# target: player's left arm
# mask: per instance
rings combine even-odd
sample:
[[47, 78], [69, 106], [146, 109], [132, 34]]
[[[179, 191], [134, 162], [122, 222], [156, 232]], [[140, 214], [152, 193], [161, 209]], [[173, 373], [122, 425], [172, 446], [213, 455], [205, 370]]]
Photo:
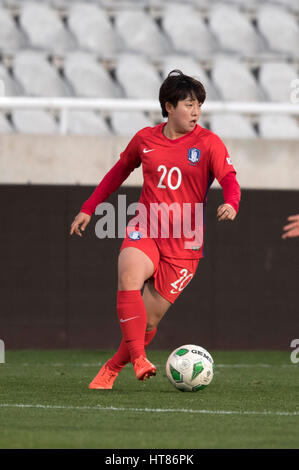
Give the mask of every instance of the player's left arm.
[[297, 215], [292, 215], [287, 218], [288, 222], [283, 228], [284, 234], [283, 232], [282, 239], [298, 237], [299, 235], [299, 214], [295, 214]]
[[217, 211], [217, 215], [218, 221], [229, 220], [234, 220], [238, 212], [241, 193], [240, 187], [238, 182], [236, 178], [236, 174], [233, 170], [224, 176], [220, 181], [220, 185], [222, 186], [224, 200], [225, 202], [218, 207]]
[[223, 142], [216, 134], [212, 134], [210, 142], [210, 169], [221, 185], [223, 192], [224, 203], [217, 208], [217, 215], [218, 221], [230, 220], [234, 220], [238, 212], [241, 196], [241, 192], [239, 184], [236, 178], [236, 171], [233, 166], [232, 162], [227, 149]]

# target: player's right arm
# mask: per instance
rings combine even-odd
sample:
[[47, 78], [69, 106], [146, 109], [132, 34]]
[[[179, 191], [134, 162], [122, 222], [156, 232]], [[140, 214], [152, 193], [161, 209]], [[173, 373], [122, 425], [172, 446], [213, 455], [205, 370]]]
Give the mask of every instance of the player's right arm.
[[138, 140], [138, 132], [129, 143], [125, 150], [121, 153], [120, 158], [117, 162], [104, 177], [90, 197], [82, 206], [80, 211], [75, 218], [71, 226], [70, 235], [71, 235], [75, 232], [77, 235], [82, 236], [80, 230], [84, 231], [88, 223], [98, 204], [103, 202], [115, 191], [116, 191], [127, 178], [131, 172], [141, 164]]
[[84, 231], [89, 222], [91, 218], [91, 216], [83, 212], [79, 212], [76, 216], [74, 220], [71, 225], [70, 234], [71, 235], [75, 232], [78, 236], [82, 237], [82, 233], [80, 232]]

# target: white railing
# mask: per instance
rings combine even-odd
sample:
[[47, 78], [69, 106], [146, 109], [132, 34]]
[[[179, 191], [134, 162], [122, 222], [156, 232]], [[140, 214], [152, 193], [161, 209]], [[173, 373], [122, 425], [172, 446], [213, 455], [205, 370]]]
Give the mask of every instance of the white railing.
[[[60, 114], [60, 134], [66, 134], [68, 127], [68, 110], [97, 110], [105, 112], [114, 111], [132, 111], [159, 112], [161, 108], [158, 101], [150, 100], [113, 99], [75, 98], [43, 98], [21, 97], [0, 97], [0, 110], [23, 109], [34, 110], [38, 109], [49, 110], [57, 110]], [[299, 105], [287, 103], [249, 102], [206, 102], [203, 106], [203, 113], [234, 113], [250, 115], [271, 114], [285, 114], [299, 116]]]

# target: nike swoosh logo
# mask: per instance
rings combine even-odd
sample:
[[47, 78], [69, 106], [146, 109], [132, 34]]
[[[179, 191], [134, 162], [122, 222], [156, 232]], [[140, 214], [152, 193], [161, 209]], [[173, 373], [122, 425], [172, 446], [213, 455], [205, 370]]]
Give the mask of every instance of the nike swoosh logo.
[[122, 323], [135, 319], [140, 317], [138, 316], [134, 316], [136, 317], [132, 317], [127, 319], [120, 319], [121, 324]]
[[146, 150], [148, 149], [143, 149], [143, 153], [147, 153], [155, 150], [156, 149], [150, 149]]

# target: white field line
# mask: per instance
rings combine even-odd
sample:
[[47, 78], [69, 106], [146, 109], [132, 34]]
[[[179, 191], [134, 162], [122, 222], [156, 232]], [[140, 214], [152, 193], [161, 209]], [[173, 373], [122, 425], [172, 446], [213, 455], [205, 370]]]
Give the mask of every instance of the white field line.
[[[14, 366], [15, 365], [27, 367], [38, 366], [62, 367], [69, 367], [67, 366], [76, 367], [101, 367], [104, 363], [100, 362], [96, 363], [41, 363], [20, 363], [16, 362], [12, 363], [6, 362], [6, 365]], [[221, 364], [215, 363], [215, 369], [222, 368], [270, 368], [289, 367], [294, 368], [294, 364], [265, 364], [261, 363], [253, 364]], [[163, 364], [154, 364], [160, 369], [166, 366]]]
[[7, 404], [0, 404], [0, 408], [21, 408], [26, 409], [30, 408], [39, 409], [62, 410], [93, 411], [131, 412], [154, 413], [178, 413], [224, 415], [239, 415], [284, 416], [299, 416], [299, 411], [253, 411], [221, 410], [186, 409], [174, 409], [152, 408], [144, 408], [116, 407], [110, 406], [106, 407], [98, 405], [99, 406], [75, 406], [53, 405], [31, 404]]

